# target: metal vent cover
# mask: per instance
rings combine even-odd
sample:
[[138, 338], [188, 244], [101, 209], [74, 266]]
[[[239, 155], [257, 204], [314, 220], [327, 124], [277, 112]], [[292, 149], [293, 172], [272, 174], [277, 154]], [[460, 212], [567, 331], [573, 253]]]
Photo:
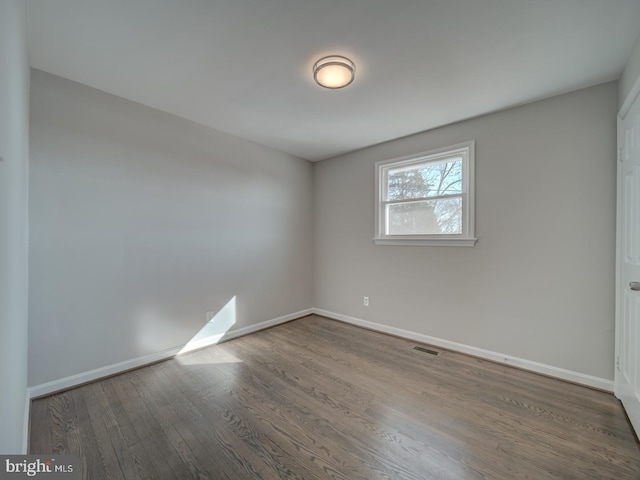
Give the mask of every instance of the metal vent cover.
[[420, 346], [417, 346], [417, 345], [413, 347], [413, 349], [433, 355], [437, 356], [441, 352], [439, 352], [435, 350]]

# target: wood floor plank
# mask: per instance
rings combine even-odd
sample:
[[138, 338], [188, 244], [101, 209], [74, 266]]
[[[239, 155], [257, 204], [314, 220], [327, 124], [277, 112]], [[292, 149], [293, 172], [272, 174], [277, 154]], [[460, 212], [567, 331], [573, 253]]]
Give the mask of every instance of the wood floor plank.
[[[280, 380], [272, 379], [271, 383], [276, 387], [268, 397], [264, 395], [257, 397], [258, 402], [254, 402], [254, 414], [281, 434], [284, 440], [297, 450], [309, 452], [305, 445], [312, 442], [316, 448], [312, 456], [316, 462], [320, 460], [324, 462], [324, 469], [329, 468], [337, 475], [347, 478], [359, 478], [356, 473], [358, 469], [352, 466], [345, 455], [340, 456], [334, 455], [342, 444], [344, 433], [334, 428], [334, 422], [328, 423], [323, 413], [323, 401], [310, 398], [302, 392], [302, 396], [294, 396]], [[252, 378], [245, 380], [246, 385], [253, 380], [257, 386], [258, 374]], [[278, 412], [280, 422], [276, 423], [271, 420], [274, 414]], [[297, 411], [297, 405], [305, 404], [304, 412]], [[373, 467], [373, 465], [359, 465], [360, 470], [366, 466]], [[351, 444], [352, 449], [359, 448], [356, 444]], [[243, 398], [239, 396], [237, 401], [242, 402]], [[282, 405], [286, 410], [276, 408]], [[288, 423], [285, 429], [283, 421]], [[299, 442], [299, 437], [306, 441]], [[294, 421], [289, 420], [293, 415]], [[322, 451], [322, 456], [317, 454]], [[259, 368], [255, 364], [253, 368]]]
[[225, 479], [364, 479], [507, 480], [525, 478], [540, 480], [640, 479], [640, 446], [619, 403], [612, 395], [446, 350], [435, 356], [412, 349], [416, 342], [380, 334], [314, 315], [286, 324], [33, 402], [31, 413], [30, 451], [34, 453], [64, 453], [82, 456], [83, 478]]
[[[369, 386], [369, 392], [374, 399], [376, 397], [389, 399], [391, 394], [391, 401], [387, 403], [395, 404], [410, 410], [416, 411], [425, 406], [416, 401], [412, 406], [405, 403], [406, 399], [406, 394], [397, 392], [397, 388], [392, 385], [392, 392], [388, 392], [388, 379], [383, 382], [375, 382]], [[357, 379], [357, 383], [362, 384], [368, 381], [370, 374], [363, 374], [361, 378], [354, 377], [354, 370], [349, 368], [339, 368], [335, 373], [343, 372], [351, 377]], [[324, 413], [328, 416], [332, 416], [339, 415], [344, 409], [340, 406], [336, 407], [335, 402], [331, 401], [327, 403], [334, 407], [336, 411]], [[431, 418], [431, 425], [437, 422], [437, 418], [447, 418], [433, 409], [427, 409], [430, 415], [435, 415], [436, 418]], [[455, 429], [455, 425], [449, 421], [446, 425], [441, 428], [439, 435], [441, 439], [445, 430], [450, 430]], [[343, 424], [349, 426], [348, 430], [353, 432], [355, 428], [354, 424], [348, 422], [352, 419], [347, 418], [343, 418]], [[311, 387], [300, 387], [304, 390], [308, 390], [313, 396], [318, 396], [313, 383]], [[456, 469], [458, 476], [460, 470], [466, 469], [464, 461], [460, 461]], [[396, 465], [390, 465], [391, 469], [397, 474], [402, 468]], [[384, 448], [385, 452], [391, 450], [393, 445], [386, 441]], [[340, 364], [344, 363], [345, 359], [339, 359], [338, 356], [333, 356], [334, 360], [339, 360]], [[340, 389], [332, 388], [331, 392], [333, 396]], [[469, 429], [465, 425], [465, 434], [469, 434]], [[479, 432], [479, 434], [486, 438], [486, 432]], [[443, 472], [438, 478], [447, 478]], [[416, 414], [414, 413], [412, 420], [417, 421]], [[321, 383], [324, 385], [328, 383], [324, 378]], [[477, 457], [476, 462], [482, 461], [482, 457]], [[327, 397], [323, 395], [318, 399], [323, 400]], [[398, 458], [398, 452], [394, 452], [394, 457]], [[353, 439], [350, 439], [348, 443], [354, 443]], [[438, 442], [440, 450], [442, 442]], [[410, 461], [406, 457], [403, 462]], [[419, 462], [418, 465], [421, 465], [426, 462]], [[451, 455], [451, 448], [447, 454]], [[450, 460], [455, 457], [449, 456]], [[289, 365], [289, 362], [282, 362]], [[448, 416], [449, 420], [451, 420], [451, 416]], [[317, 404], [316, 409], [320, 408]], [[429, 460], [434, 463], [433, 459]], [[489, 468], [488, 464], [485, 468]], [[377, 454], [374, 451], [374, 456]]]
[[95, 440], [97, 444], [97, 450], [100, 455], [102, 463], [101, 469], [107, 479], [112, 480], [125, 480], [120, 465], [117, 454], [110, 439], [105, 421], [105, 412], [101, 407], [96, 398], [96, 391], [99, 386], [98, 382], [90, 385], [82, 391], [85, 401], [90, 422], [95, 433]]
[[61, 455], [72, 454], [80, 449], [77, 444], [77, 442], [73, 442], [73, 438], [68, 438], [74, 436], [76, 424], [76, 418], [72, 401], [68, 392], [64, 392], [52, 396], [49, 400], [48, 406], [51, 424], [49, 425], [51, 437], [51, 450], [43, 453], [51, 453]]
[[[416, 442], [395, 429], [381, 430], [377, 427], [377, 420], [368, 416], [365, 412], [355, 415], [333, 395], [328, 395], [324, 392], [306, 383], [305, 378], [313, 378], [303, 369], [297, 369], [290, 363], [288, 369], [289, 376], [283, 376], [282, 372], [275, 373], [281, 377], [276, 379], [270, 374], [271, 383], [277, 386], [271, 399], [273, 403], [263, 401], [261, 404], [278, 413], [283, 422], [287, 422], [286, 432], [296, 438], [303, 438], [331, 457], [334, 463], [341, 463], [348, 468], [347, 478], [377, 478], [391, 471], [396, 478], [415, 478], [415, 474], [404, 469], [405, 462], [415, 462], [415, 457], [420, 456], [424, 461], [428, 455], [428, 450], [418, 448]], [[381, 462], [376, 450], [372, 448], [369, 441], [373, 432], [378, 444], [384, 441], [389, 458]], [[281, 358], [271, 359], [267, 358], [261, 366], [257, 364], [253, 367], [259, 372], [263, 369], [267, 375], [278, 369], [277, 363]], [[293, 381], [297, 387], [291, 393], [283, 394], [287, 389], [287, 382]], [[421, 462], [433, 475], [434, 462]], [[348, 455], [342, 451], [345, 444], [350, 446]], [[440, 471], [438, 478], [449, 478], [445, 472]], [[417, 478], [423, 478], [424, 472], [420, 472]], [[338, 390], [331, 388], [334, 394]], [[263, 412], [268, 415], [269, 410]]]
[[78, 451], [80, 472], [83, 477], [88, 477], [90, 471], [92, 479], [101, 480], [106, 478], [105, 467], [102, 456], [101, 448], [99, 448], [97, 435], [90, 418], [86, 403], [87, 394], [75, 389], [68, 392], [73, 400], [74, 409], [77, 416], [77, 427], [76, 425], [78, 443], [76, 447], [72, 448], [73, 451]]
[[116, 395], [121, 404], [129, 422], [135, 431], [141, 445], [149, 459], [154, 464], [157, 474], [162, 478], [185, 478], [188, 474], [188, 470], [170, 444], [159, 425], [154, 415], [149, 409], [143, 398], [137, 392], [134, 381], [137, 377], [133, 375], [114, 377], [113, 382]]
[[[181, 370], [177, 376], [173, 365], [164, 364], [150, 371], [153, 374], [146, 385], [150, 390], [150, 395], [158, 397], [166, 402], [162, 412], [202, 464], [204, 470], [211, 474], [213, 478], [252, 478], [246, 476], [247, 470], [251, 471], [251, 467], [246, 460], [237, 456], [234, 450], [234, 439], [225, 428], [224, 418], [218, 415], [205, 416], [194, 406], [188, 391], [184, 391], [180, 388], [182, 383], [181, 378], [184, 373]], [[256, 474], [253, 478], [260, 478]]]
[[[455, 391], [453, 390], [447, 394], [441, 391], [433, 398], [437, 400], [438, 396], [445, 397], [458, 403], [456, 409], [462, 412], [466, 411], [470, 408], [475, 411], [476, 407], [481, 407], [474, 414], [483, 420], [484, 425], [494, 425], [500, 421], [500, 417], [505, 413], [503, 409], [498, 410], [498, 418], [490, 412], [495, 406], [483, 399], [493, 393], [495, 386], [490, 389], [485, 389], [480, 391], [475, 387], [486, 386], [484, 381], [465, 393], [466, 390]], [[518, 415], [509, 419], [509, 420], [502, 429], [502, 433], [508, 431], [508, 425], [517, 425], [522, 432], [519, 441], [527, 441], [528, 438], [531, 444], [528, 448], [535, 452], [538, 442], [544, 443], [546, 432], [540, 431], [537, 425], [529, 425], [528, 429], [522, 428], [527, 426], [522, 419], [522, 415]], [[525, 375], [539, 382], [543, 380], [548, 383], [549, 379], [536, 375], [525, 372], [519, 372], [521, 376]], [[566, 424], [552, 433], [562, 439], [562, 434], [566, 428]], [[447, 384], [447, 377], [440, 377], [436, 388], [442, 389], [441, 383]], [[458, 376], [456, 382], [465, 382], [466, 379], [458, 374], [452, 374], [451, 378]], [[452, 362], [448, 362], [448, 370], [460, 371]], [[563, 386], [575, 389], [575, 386], [558, 382]], [[466, 361], [471, 357], [456, 355], [461, 359]], [[600, 445], [599, 452], [602, 453], [601, 438], [595, 444]], [[579, 438], [583, 437], [586, 430], [581, 429]], [[454, 413], [448, 412], [449, 418], [456, 418]], [[491, 433], [490, 429], [484, 431], [483, 436], [488, 437], [487, 433]], [[575, 444], [575, 439], [571, 439], [567, 445]], [[438, 408], [438, 405], [432, 402], [429, 406]], [[624, 422], [624, 416], [618, 414], [618, 418]], [[429, 369], [429, 376], [433, 375], [434, 369]], [[535, 391], [534, 389], [527, 389], [522, 392], [530, 392]], [[548, 397], [542, 397], [538, 396], [538, 400], [546, 399]], [[380, 374], [382, 368], [379, 367], [376, 372]], [[627, 429], [627, 438], [632, 439], [628, 435], [628, 425], [626, 425]], [[384, 382], [392, 382], [391, 377]], [[426, 396], [426, 392], [422, 392], [423, 397]], [[616, 408], [620, 406], [614, 401]], [[599, 392], [595, 392], [600, 395], [606, 395]], [[467, 397], [469, 398], [461, 398], [461, 395]], [[334, 347], [336, 342], [331, 342]], [[611, 400], [611, 395], [606, 396]], [[536, 431], [536, 436], [531, 433]], [[418, 381], [414, 377], [413, 382]], [[490, 364], [489, 365], [496, 367], [496, 365]], [[545, 425], [546, 429], [550, 425]], [[571, 450], [569, 453], [574, 454]], [[577, 478], [581, 478], [579, 474]]]
[[[142, 397], [149, 400], [149, 408], [155, 411], [161, 426], [171, 444], [179, 446], [177, 452], [183, 460], [193, 461], [198, 475], [205, 474], [210, 478], [217, 478], [212, 475], [214, 474], [221, 478], [228, 478], [221, 462], [213, 460], [206, 447], [198, 438], [200, 431], [199, 424], [204, 421], [192, 412], [192, 405], [176, 387], [175, 382], [170, 381], [162, 371], [166, 369], [167, 365], [158, 365], [143, 372], [136, 372], [141, 376], [136, 388]], [[215, 429], [215, 423], [213, 419], [208, 421]]]
[[[219, 428], [242, 440], [241, 444], [235, 446], [237, 451], [242, 453], [243, 461], [259, 473], [254, 473], [256, 478], [262, 478], [261, 471], [276, 472], [284, 478], [328, 478], [324, 476], [316, 476], [313, 471], [305, 466], [303, 459], [290, 455], [277, 443], [272, 439], [274, 431], [266, 432], [263, 428], [251, 407], [244, 403], [238, 393], [239, 380], [244, 378], [243, 371], [233, 374], [233, 380], [228, 383], [214, 382], [212, 386], [201, 391], [201, 395], [190, 398], [196, 408], [207, 418], [222, 418], [225, 422]], [[198, 384], [201, 379], [188, 370], [180, 377], [185, 389], [198, 389]], [[242, 384], [245, 388], [248, 384], [243, 380]], [[305, 474], [298, 476], [297, 471]], [[204, 384], [208, 384], [208, 378]], [[255, 478], [250, 476], [246, 478]]]
[[[39, 431], [35, 435], [30, 428], [29, 441], [29, 451], [35, 454], [44, 453], [52, 453], [48, 451], [53, 443], [52, 430], [49, 428]], [[32, 401], [30, 407], [30, 424], [38, 425], [51, 425], [51, 419], [49, 415], [49, 402], [41, 401]]]

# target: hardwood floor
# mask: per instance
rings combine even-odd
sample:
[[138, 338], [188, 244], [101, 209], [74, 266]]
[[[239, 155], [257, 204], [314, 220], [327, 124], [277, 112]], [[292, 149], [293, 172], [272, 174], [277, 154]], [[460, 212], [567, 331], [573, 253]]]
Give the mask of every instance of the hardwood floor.
[[32, 402], [29, 452], [80, 455], [84, 478], [91, 479], [399, 479], [537, 479], [640, 479], [640, 449], [619, 403], [612, 395], [444, 350], [437, 356], [412, 348], [417, 344], [312, 315], [277, 327]]

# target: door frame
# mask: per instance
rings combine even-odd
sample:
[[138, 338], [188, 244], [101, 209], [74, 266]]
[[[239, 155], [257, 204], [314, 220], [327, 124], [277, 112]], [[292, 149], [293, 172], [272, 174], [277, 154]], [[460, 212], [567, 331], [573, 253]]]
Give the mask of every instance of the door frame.
[[[624, 340], [622, 336], [622, 317], [624, 310], [624, 298], [625, 286], [622, 276], [623, 252], [624, 219], [622, 213], [623, 200], [622, 193], [623, 170], [622, 165], [622, 157], [624, 150], [624, 132], [621, 125], [636, 101], [640, 102], [640, 75], [635, 81], [632, 88], [619, 109], [617, 116], [617, 125], [616, 129], [617, 141], [616, 164], [616, 223], [615, 288], [615, 346], [614, 369], [614, 394], [619, 400], [624, 394], [621, 388], [621, 381], [620, 356], [621, 344]], [[640, 418], [629, 418], [636, 434], [640, 435]]]

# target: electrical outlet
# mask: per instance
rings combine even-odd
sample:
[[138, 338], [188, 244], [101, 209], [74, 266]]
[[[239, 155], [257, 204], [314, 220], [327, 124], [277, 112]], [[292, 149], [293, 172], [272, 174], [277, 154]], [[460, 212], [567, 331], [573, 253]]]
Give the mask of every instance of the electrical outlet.
[[363, 300], [363, 305], [366, 307], [370, 306], [369, 305], [369, 297], [365, 296]]

